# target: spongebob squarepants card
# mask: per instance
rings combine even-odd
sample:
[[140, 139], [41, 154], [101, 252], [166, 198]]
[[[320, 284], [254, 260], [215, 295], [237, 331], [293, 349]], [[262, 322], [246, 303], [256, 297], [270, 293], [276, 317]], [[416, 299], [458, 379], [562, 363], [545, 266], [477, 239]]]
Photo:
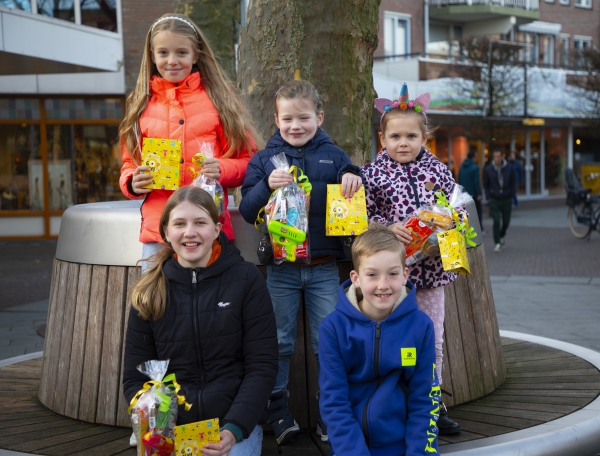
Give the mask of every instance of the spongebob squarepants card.
[[202, 455], [200, 449], [210, 443], [216, 443], [220, 442], [219, 418], [202, 421], [178, 426], [174, 427], [175, 449], [175, 456], [185, 456]]
[[344, 197], [341, 192], [341, 184], [327, 184], [326, 223], [326, 236], [341, 236], [358, 235], [367, 230], [368, 224], [364, 187], [361, 187], [350, 200]]
[[153, 179], [153, 183], [144, 188], [168, 190], [175, 190], [179, 188], [180, 178], [180, 171], [182, 160], [181, 145], [181, 141], [177, 140], [154, 138], [144, 138], [142, 150], [142, 165], [150, 168]]
[[437, 235], [442, 263], [443, 269], [448, 272], [453, 272], [461, 274], [470, 274], [470, 268], [465, 239], [463, 235], [456, 229], [453, 229], [442, 232]]

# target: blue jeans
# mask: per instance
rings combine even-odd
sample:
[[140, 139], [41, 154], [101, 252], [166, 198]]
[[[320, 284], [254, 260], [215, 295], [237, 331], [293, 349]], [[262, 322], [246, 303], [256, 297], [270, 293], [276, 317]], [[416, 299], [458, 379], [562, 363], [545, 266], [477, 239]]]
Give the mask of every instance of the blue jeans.
[[257, 425], [249, 436], [241, 442], [233, 445], [232, 449], [229, 454], [229, 456], [260, 456], [262, 449], [263, 434], [263, 430], [261, 425]]
[[[142, 249], [142, 259], [146, 259], [150, 257], [155, 254], [166, 245], [161, 243], [155, 242], [151, 242], [149, 243], [144, 243]], [[141, 273], [143, 274], [153, 266], [154, 262], [150, 260], [151, 261], [141, 261]]]
[[290, 362], [296, 338], [298, 317], [301, 291], [304, 291], [304, 301], [309, 315], [311, 345], [315, 353], [318, 353], [319, 326], [326, 316], [333, 311], [338, 300], [339, 276], [337, 265], [335, 259], [327, 262], [310, 266], [295, 266], [284, 262], [280, 265], [269, 265], [267, 269], [267, 285], [272, 301], [276, 318], [279, 354], [279, 368], [274, 391], [286, 389], [289, 380]]

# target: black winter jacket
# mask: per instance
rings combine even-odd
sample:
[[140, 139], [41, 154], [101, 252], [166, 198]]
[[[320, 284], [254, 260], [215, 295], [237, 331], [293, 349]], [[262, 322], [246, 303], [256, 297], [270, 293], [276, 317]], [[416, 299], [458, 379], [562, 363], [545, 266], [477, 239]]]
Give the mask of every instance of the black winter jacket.
[[218, 259], [207, 268], [184, 268], [172, 257], [164, 264], [163, 271], [169, 281], [168, 302], [165, 314], [158, 320], [144, 321], [132, 307], [129, 317], [124, 360], [123, 387], [127, 404], [148, 379], [136, 369], [137, 365], [148, 360], [170, 360], [168, 373], [174, 373], [184, 395], [192, 407], [188, 412], [179, 406], [177, 424], [183, 424], [218, 417], [222, 426], [230, 422], [240, 428], [246, 439], [258, 423], [266, 421], [266, 407], [271, 391], [275, 384], [278, 367], [278, 354], [276, 325], [270, 297], [264, 280], [256, 266], [243, 260], [238, 249], [230, 244], [222, 232], [220, 239], [222, 251]]
[[344, 258], [342, 241], [343, 237], [326, 237], [325, 232], [327, 184], [333, 184], [340, 183], [343, 176], [347, 171], [360, 176], [360, 169], [353, 165], [348, 156], [343, 150], [336, 146], [326, 132], [319, 128], [314, 137], [302, 147], [297, 148], [284, 141], [278, 129], [267, 143], [266, 148], [253, 156], [249, 163], [242, 189], [242, 200], [239, 209], [246, 222], [254, 224], [260, 209], [266, 205], [272, 192], [268, 184], [268, 177], [275, 168], [270, 159], [281, 152], [285, 152], [289, 166], [294, 165], [301, 169], [308, 177], [312, 185], [309, 212], [309, 244], [311, 257], [331, 255]]
[[501, 168], [501, 172], [503, 180], [502, 185], [500, 185], [496, 168], [495, 167], [493, 161], [484, 168], [483, 178], [485, 194], [487, 200], [494, 199], [499, 200], [510, 199], [514, 198], [516, 191], [516, 181], [514, 169], [511, 164], [504, 160]]

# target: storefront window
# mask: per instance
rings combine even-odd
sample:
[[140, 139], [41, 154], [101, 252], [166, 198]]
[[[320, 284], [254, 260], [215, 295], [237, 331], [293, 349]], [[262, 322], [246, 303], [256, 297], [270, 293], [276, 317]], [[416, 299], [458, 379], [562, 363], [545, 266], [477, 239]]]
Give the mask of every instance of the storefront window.
[[119, 99], [46, 99], [45, 104], [46, 120], [120, 120], [122, 117], [122, 101]]
[[564, 172], [567, 162], [567, 133], [566, 129], [556, 128], [545, 129], [545, 183], [547, 191], [551, 195], [564, 195]]
[[103, 201], [120, 200], [125, 199], [120, 190], [118, 182], [120, 173], [119, 160], [119, 151], [117, 145], [118, 129], [117, 125], [66, 125], [49, 125], [47, 129], [48, 159], [48, 169], [49, 179], [52, 183], [49, 187], [51, 191], [50, 198], [52, 210], [62, 210], [71, 205]]
[[81, 18], [82, 24], [97, 28], [115, 32], [117, 31], [116, 4], [116, 0], [81, 0]]
[[39, 143], [40, 134], [38, 125], [25, 124], [0, 125], [0, 211], [12, 211], [27, 210], [38, 211], [43, 209], [44, 200], [43, 195], [43, 174], [41, 166], [41, 157]]
[[0, 98], [0, 120], [40, 120], [40, 105], [38, 99], [12, 99]]

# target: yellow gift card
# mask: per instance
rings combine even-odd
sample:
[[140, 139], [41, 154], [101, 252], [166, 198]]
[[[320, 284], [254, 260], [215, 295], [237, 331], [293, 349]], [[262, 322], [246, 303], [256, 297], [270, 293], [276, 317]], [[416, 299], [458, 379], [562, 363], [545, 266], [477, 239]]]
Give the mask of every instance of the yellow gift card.
[[210, 443], [216, 443], [220, 442], [219, 418], [216, 418], [178, 426], [174, 427], [175, 447], [175, 456], [185, 456], [202, 455], [200, 449]]
[[328, 184], [327, 189], [326, 212], [326, 236], [341, 236], [358, 235], [368, 229], [368, 222], [364, 187], [361, 187], [353, 196], [350, 200], [344, 197], [341, 192], [341, 184]]
[[180, 178], [180, 171], [182, 162], [181, 141], [169, 139], [151, 138], [144, 138], [142, 150], [142, 165], [150, 168], [153, 179], [153, 183], [143, 188], [161, 189], [164, 190], [175, 190], [179, 188]]
[[463, 235], [456, 229], [451, 229], [438, 234], [438, 240], [439, 246], [443, 269], [448, 272], [452, 272], [466, 274], [470, 274], [470, 268], [465, 239]]

